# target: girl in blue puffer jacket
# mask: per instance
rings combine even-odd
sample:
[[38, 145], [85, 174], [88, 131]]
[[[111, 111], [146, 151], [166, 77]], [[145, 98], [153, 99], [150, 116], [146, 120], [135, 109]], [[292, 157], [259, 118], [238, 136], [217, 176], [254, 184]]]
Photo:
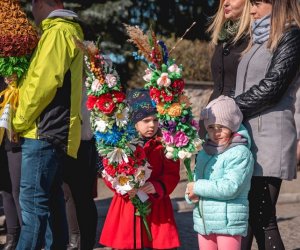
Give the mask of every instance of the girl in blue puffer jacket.
[[198, 153], [194, 175], [195, 181], [188, 183], [186, 191], [186, 201], [195, 203], [195, 208], [193, 213], [194, 229], [198, 234], [199, 249], [211, 250], [224, 249], [238, 250], [241, 249], [241, 238], [247, 234], [249, 208], [248, 205], [248, 194], [250, 187], [254, 161], [253, 157], [250, 151], [250, 136], [245, 128], [241, 123], [244, 117], [233, 99], [225, 96], [221, 96], [208, 104], [206, 108], [201, 112], [201, 119], [203, 119], [205, 127], [208, 133], [208, 137], [206, 141], [203, 145], [203, 149]]

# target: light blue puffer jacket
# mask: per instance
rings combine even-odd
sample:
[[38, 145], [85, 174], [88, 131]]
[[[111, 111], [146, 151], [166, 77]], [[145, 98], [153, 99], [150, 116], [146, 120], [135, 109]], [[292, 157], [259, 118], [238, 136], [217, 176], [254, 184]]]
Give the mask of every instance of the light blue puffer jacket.
[[[198, 154], [194, 177], [195, 179], [194, 193], [200, 197], [200, 201], [196, 204], [193, 212], [194, 230], [200, 234], [204, 235], [215, 234], [238, 235], [246, 236], [247, 232], [249, 207], [248, 206], [248, 193], [250, 188], [252, 175], [253, 171], [254, 161], [252, 154], [249, 149], [251, 144], [249, 135], [245, 127], [241, 126], [238, 133], [248, 140], [248, 145], [238, 145], [227, 150], [221, 154], [217, 155], [207, 155], [203, 149]], [[189, 203], [188, 198], [186, 198]]]

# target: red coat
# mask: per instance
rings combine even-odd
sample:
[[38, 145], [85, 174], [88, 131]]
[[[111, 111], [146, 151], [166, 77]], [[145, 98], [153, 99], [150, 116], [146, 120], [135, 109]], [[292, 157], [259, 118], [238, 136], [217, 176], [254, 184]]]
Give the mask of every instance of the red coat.
[[[179, 247], [179, 237], [174, 217], [173, 210], [169, 194], [174, 190], [180, 179], [179, 171], [180, 167], [179, 161], [168, 160], [164, 155], [164, 149], [158, 137], [150, 140], [144, 146], [148, 161], [152, 167], [151, 177], [148, 179], [155, 187], [157, 194], [150, 195], [151, 207], [151, 213], [146, 217], [152, 234], [153, 241], [149, 241], [142, 221], [139, 216], [134, 215], [135, 211], [133, 206], [127, 196], [122, 196], [115, 193], [109, 208], [99, 242], [104, 245], [114, 248], [125, 249], [130, 249], [146, 247], [160, 249], [167, 249]], [[133, 245], [136, 241], [136, 246]]]

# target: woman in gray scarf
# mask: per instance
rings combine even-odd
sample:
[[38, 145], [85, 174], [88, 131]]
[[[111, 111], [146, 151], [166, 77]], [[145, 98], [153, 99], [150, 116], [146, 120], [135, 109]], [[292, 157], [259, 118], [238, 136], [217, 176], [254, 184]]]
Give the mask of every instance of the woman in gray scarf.
[[244, 249], [251, 249], [253, 235], [255, 236], [259, 249], [285, 249], [277, 226], [276, 213], [276, 204], [282, 180], [291, 180], [296, 178], [296, 131], [294, 117], [294, 110], [295, 94], [297, 86], [296, 82], [299, 76], [300, 62], [300, 8], [297, 0], [251, 0], [251, 14], [254, 20], [252, 27], [252, 40], [248, 50], [244, 55], [238, 67], [236, 86], [236, 95], [235, 100], [244, 115], [244, 122], [253, 140], [251, 150], [255, 158], [254, 174], [249, 195], [250, 210], [249, 221], [250, 226], [248, 236], [244, 241]]

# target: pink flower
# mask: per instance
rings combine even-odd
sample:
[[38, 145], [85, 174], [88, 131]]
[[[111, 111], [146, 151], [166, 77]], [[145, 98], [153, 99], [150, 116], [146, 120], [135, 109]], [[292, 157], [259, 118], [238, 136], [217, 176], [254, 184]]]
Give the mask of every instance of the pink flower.
[[146, 69], [145, 71], [146, 75], [143, 76], [143, 78], [146, 82], [150, 82], [150, 81], [152, 77], [152, 71], [150, 69]]
[[157, 80], [157, 82], [158, 86], [162, 86], [167, 87], [171, 84], [171, 81], [168, 76], [168, 73], [162, 73], [161, 75]]
[[112, 74], [107, 74], [105, 78], [105, 80], [109, 87], [110, 88], [114, 87], [117, 83], [117, 78]]
[[174, 137], [174, 142], [177, 148], [178, 147], [182, 147], [188, 144], [189, 140], [189, 139], [184, 132], [179, 131], [179, 133], [178, 131]]
[[174, 139], [170, 132], [166, 131], [162, 131], [163, 138], [166, 144], [168, 145], [172, 145], [174, 143]]
[[181, 69], [175, 64], [174, 64], [172, 65], [168, 68], [169, 73], [170, 72], [181, 73]]

